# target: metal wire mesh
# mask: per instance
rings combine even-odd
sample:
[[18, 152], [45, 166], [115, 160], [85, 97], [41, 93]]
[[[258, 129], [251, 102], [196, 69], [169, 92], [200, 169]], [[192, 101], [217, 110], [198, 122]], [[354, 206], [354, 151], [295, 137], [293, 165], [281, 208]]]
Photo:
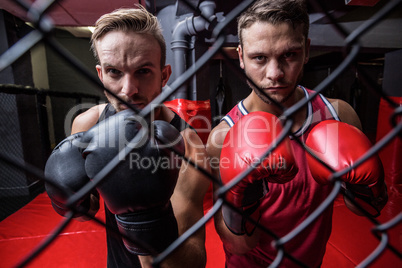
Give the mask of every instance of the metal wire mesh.
[[[281, 107], [283, 111], [284, 126], [279, 138], [279, 142], [291, 134], [292, 122], [291, 117], [298, 111], [304, 107], [318, 94], [327, 88], [348, 68], [353, 64], [361, 49], [361, 38], [369, 33], [371, 29], [388, 15], [394, 9], [402, 4], [402, 0], [394, 0], [389, 2], [369, 20], [350, 33], [339, 24], [321, 5], [318, 1], [308, 1], [315, 8], [323, 11], [343, 38], [345, 57], [336, 69], [314, 89], [316, 93], [288, 108]], [[43, 41], [56, 53], [80, 72], [101, 90], [106, 90], [95, 76], [77, 59], [57, 42], [52, 35], [53, 25], [50, 19], [46, 16], [46, 12], [52, 5], [54, 1], [41, 1], [33, 6], [25, 1], [19, 0], [15, 1], [27, 10], [28, 16], [35, 26], [35, 30], [29, 33], [3, 54], [0, 58], [0, 71], [4, 70], [38, 43]], [[402, 120], [397, 121], [402, 112], [402, 107], [395, 103], [378, 87], [369, 88], [384, 99], [395, 109], [390, 119], [394, 127], [392, 131], [377, 143], [362, 157], [352, 166], [347, 169], [337, 172], [333, 171], [332, 182], [334, 187], [331, 193], [323, 203], [304, 221], [283, 237], [278, 237], [256, 221], [257, 227], [271, 234], [274, 238], [274, 244], [277, 249], [277, 257], [271, 266], [275, 267], [279, 265], [283, 258], [288, 258], [301, 266], [305, 266], [284, 249], [284, 245], [300, 233], [326, 209], [331, 205], [337, 195], [342, 192], [340, 177], [352, 169], [360, 165], [374, 154], [378, 153], [382, 148], [393, 140], [401, 136], [402, 130]], [[171, 84], [169, 88], [165, 90], [141, 111], [135, 111], [144, 118], [150, 117], [154, 105], [162, 103], [195, 75], [204, 66], [210, 62], [214, 55], [220, 52], [230, 65], [230, 57], [223, 49], [227, 36], [225, 30], [238, 16], [243, 11], [255, 1], [243, 1], [235, 7], [226, 15], [225, 20], [216, 24], [212, 32], [213, 44], [210, 49], [196, 61], [192, 67], [187, 70]], [[221, 186], [215, 193], [217, 200], [209, 212], [160, 254], [154, 258], [154, 267], [158, 265], [189, 237], [206, 224], [220, 208], [224, 204], [236, 209], [225, 200], [225, 194], [232, 187], [250, 173], [253, 167], [238, 175], [231, 183], [223, 185], [211, 174], [199, 167], [195, 167], [202, 173]], [[359, 268], [368, 266], [388, 249], [400, 259], [402, 255], [389, 241], [388, 230], [402, 223], [402, 213], [400, 213], [388, 222], [379, 222], [371, 217], [367, 217], [373, 225], [373, 234], [378, 240], [378, 247], [360, 263]], [[119, 162], [120, 158], [116, 157], [93, 178], [93, 183], [87, 185], [70, 197], [66, 205], [72, 208], [74, 203], [94, 189]], [[33, 259], [55, 239], [71, 221], [74, 210], [55, 229], [49, 237], [19, 263], [21, 267], [27, 264]], [[14, 168], [22, 170], [43, 181], [48, 181], [43, 175], [42, 171], [17, 159], [8, 156], [2, 152], [0, 159]], [[370, 78], [363, 71], [360, 75], [371, 84]], [[243, 76], [243, 74], [238, 67], [232, 64], [233, 69]], [[274, 148], [268, 148], [266, 154], [267, 156]], [[107, 228], [105, 224], [97, 219], [93, 219]], [[188, 3], [195, 12], [197, 10]]]

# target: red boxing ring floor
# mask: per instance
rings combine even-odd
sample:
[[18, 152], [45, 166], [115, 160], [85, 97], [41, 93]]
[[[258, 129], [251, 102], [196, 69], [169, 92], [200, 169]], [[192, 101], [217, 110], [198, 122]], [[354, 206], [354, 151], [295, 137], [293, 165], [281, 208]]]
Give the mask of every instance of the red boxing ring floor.
[[[47, 195], [43, 192], [27, 205], [1, 222], [0, 223], [0, 253], [1, 261], [0, 267], [13, 267], [45, 238], [60, 222], [63, 218], [54, 212]], [[80, 223], [73, 220], [57, 239], [31, 263], [26, 267], [72, 267], [76, 268], [83, 267], [106, 267], [106, 242], [105, 231], [103, 227], [93, 222]], [[373, 251], [378, 244], [378, 240], [371, 234], [372, 223], [366, 218], [357, 216], [350, 212], [341, 201], [337, 201], [334, 208], [333, 231], [327, 247], [327, 252], [322, 267], [325, 268], [354, 267]], [[224, 258], [222, 244], [214, 229], [213, 221], [209, 221], [206, 227], [207, 233], [206, 242], [208, 261], [207, 268], [224, 267]], [[370, 267], [402, 267], [402, 261], [388, 250]], [[402, 229], [400, 224], [389, 232], [391, 243], [400, 250], [402, 249]], [[103, 221], [104, 209], [102, 205], [97, 217]], [[382, 215], [377, 219], [381, 222], [387, 221], [387, 215]], [[396, 207], [400, 207], [401, 201], [400, 196], [396, 202]], [[385, 207], [385, 211], [394, 209]]]
[[[1, 222], [0, 223], [0, 267], [14, 267], [28, 254], [48, 236], [52, 231], [64, 218], [58, 215], [53, 209], [46, 193], [42, 193], [24, 207]], [[73, 220], [57, 239], [44, 251], [26, 267], [72, 267], [76, 268], [85, 267], [106, 267], [106, 235], [104, 227], [94, 222], [78, 222]], [[208, 234], [207, 240], [208, 248], [208, 267], [223, 267], [224, 265], [222, 245], [214, 229], [213, 221], [209, 221], [206, 226]], [[104, 222], [104, 208], [102, 204], [96, 217]]]

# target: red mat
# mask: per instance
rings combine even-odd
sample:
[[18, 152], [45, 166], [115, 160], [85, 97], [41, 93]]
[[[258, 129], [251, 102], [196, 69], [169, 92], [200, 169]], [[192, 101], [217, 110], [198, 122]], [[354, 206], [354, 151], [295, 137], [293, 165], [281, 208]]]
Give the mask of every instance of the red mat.
[[[1, 267], [13, 267], [45, 238], [64, 219], [54, 212], [51, 206], [50, 201], [46, 194], [41, 194], [26, 206], [4, 220], [0, 224], [0, 247]], [[72, 267], [76, 268], [83, 267], [106, 267], [106, 241], [104, 228], [96, 223], [88, 222], [83, 223], [72, 221], [59, 237], [40, 255], [27, 267]], [[363, 217], [356, 216], [343, 205], [336, 203], [334, 210], [333, 231], [327, 249], [327, 253], [324, 259], [322, 268], [354, 267], [373, 251], [378, 244], [378, 240], [371, 234], [372, 223]], [[221, 242], [214, 229], [213, 221], [209, 221], [206, 226], [207, 268], [224, 267], [224, 257]], [[393, 254], [387, 250], [371, 267], [402, 267], [401, 261]], [[389, 232], [391, 243], [402, 250], [401, 240], [402, 234], [402, 229], [400, 224]], [[382, 215], [378, 220], [384, 223], [391, 215]], [[103, 220], [104, 209], [102, 205], [98, 218]]]
[[[57, 227], [64, 218], [58, 215], [53, 209], [47, 194], [41, 194], [27, 205], [15, 213], [11, 215], [0, 223], [0, 245], [1, 267], [13, 267], [30, 252]], [[27, 267], [106, 267], [106, 238], [104, 228], [96, 223], [90, 222], [81, 223], [73, 220], [56, 240]], [[102, 205], [99, 214], [104, 214], [104, 209]]]
[[[333, 226], [331, 236], [327, 245], [327, 250], [323, 262], [322, 268], [344, 268], [355, 267], [372, 253], [380, 242], [373, 234], [371, 230], [375, 225], [365, 217], [358, 216], [352, 213], [344, 204], [343, 200], [337, 200], [334, 205]], [[402, 201], [401, 197], [391, 196], [391, 199], [383, 210], [381, 215], [375, 219], [382, 223], [387, 222], [401, 212]], [[402, 267], [402, 260], [395, 255], [390, 250], [386, 249], [382, 255], [372, 264], [368, 267], [382, 268], [389, 267]], [[389, 242], [402, 253], [402, 223], [399, 224], [388, 232]]]
[[[0, 267], [13, 267], [17, 264], [49, 235], [55, 227], [59, 225], [64, 218], [60, 216], [53, 210], [48, 196], [44, 193], [39, 195], [27, 205], [1, 222], [0, 223]], [[104, 227], [94, 222], [86, 222], [82, 223], [73, 220], [57, 239], [33, 261], [27, 266], [40, 268], [47, 267], [106, 267], [106, 237]], [[218, 236], [215, 231], [212, 219], [206, 226], [207, 231], [206, 242], [208, 246], [208, 263], [207, 267], [224, 267], [223, 251], [221, 243]], [[97, 216], [100, 220], [104, 221], [104, 208], [102, 204]]]

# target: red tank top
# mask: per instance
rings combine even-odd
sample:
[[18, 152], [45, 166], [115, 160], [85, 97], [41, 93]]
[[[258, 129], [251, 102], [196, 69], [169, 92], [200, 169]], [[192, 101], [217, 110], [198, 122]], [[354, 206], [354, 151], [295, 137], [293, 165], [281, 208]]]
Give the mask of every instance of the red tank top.
[[[307, 164], [304, 150], [295, 140], [291, 141], [299, 171], [293, 180], [284, 184], [268, 183], [269, 191], [261, 203], [262, 216], [259, 222], [279, 237], [283, 237], [294, 229], [310, 215], [329, 195], [332, 187], [320, 185], [314, 181]], [[317, 219], [292, 240], [284, 245], [286, 252], [290, 254], [305, 264], [310, 267], [319, 267], [324, 256], [326, 245], [330, 235], [332, 226], [332, 205]], [[272, 247], [271, 243], [273, 239], [270, 235], [263, 233], [258, 246], [244, 255], [233, 255], [225, 249], [227, 267], [268, 267], [277, 256], [277, 250]], [[306, 120], [301, 128], [293, 134], [304, 142], [312, 127], [321, 121], [331, 119], [340, 120], [334, 108], [326, 98], [319, 94], [308, 104]], [[223, 119], [231, 126], [248, 113], [241, 100]], [[284, 257], [279, 267], [301, 267], [285, 257]], [[315, 92], [300, 86], [303, 90], [306, 98]]]

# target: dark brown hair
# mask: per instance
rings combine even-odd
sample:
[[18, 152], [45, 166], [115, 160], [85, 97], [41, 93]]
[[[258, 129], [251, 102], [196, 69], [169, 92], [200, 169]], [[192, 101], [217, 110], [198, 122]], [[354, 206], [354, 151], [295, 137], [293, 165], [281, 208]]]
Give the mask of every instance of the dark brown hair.
[[246, 29], [256, 22], [267, 22], [274, 25], [285, 22], [292, 24], [295, 29], [298, 25], [303, 25], [303, 32], [306, 39], [308, 38], [309, 26], [309, 17], [305, 1], [303, 0], [258, 0], [238, 17], [238, 34], [240, 45], [242, 45], [242, 31]]

